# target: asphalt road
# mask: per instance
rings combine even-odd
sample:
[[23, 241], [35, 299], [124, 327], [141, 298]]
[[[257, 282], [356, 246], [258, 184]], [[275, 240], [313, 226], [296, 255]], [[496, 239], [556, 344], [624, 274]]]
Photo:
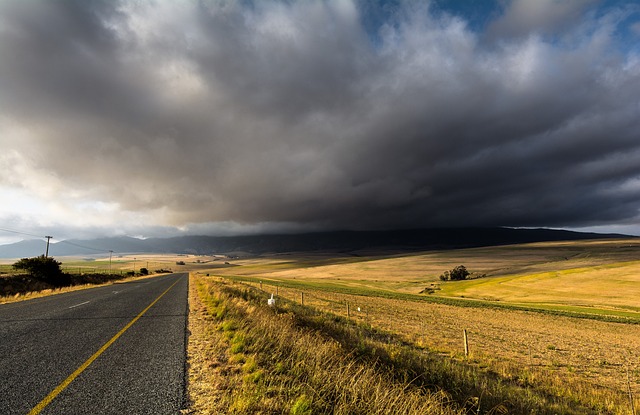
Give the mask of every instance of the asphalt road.
[[181, 273], [95, 288], [9, 304], [0, 305], [0, 414], [154, 414], [178, 414], [184, 403], [185, 383], [185, 339], [186, 335], [188, 275]]

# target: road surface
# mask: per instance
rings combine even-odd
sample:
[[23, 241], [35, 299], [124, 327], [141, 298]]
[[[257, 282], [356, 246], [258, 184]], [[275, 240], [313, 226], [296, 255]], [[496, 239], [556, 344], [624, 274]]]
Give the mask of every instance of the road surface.
[[187, 313], [188, 274], [180, 273], [106, 286], [9, 304], [0, 305], [0, 414], [65, 414], [177, 414], [184, 404], [185, 384], [185, 344]]

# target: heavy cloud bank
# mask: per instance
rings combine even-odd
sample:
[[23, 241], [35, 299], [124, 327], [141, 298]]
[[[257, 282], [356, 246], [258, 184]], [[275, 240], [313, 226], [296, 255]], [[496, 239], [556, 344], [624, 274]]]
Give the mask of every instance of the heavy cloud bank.
[[212, 223], [287, 224], [291, 227], [368, 229], [441, 226], [583, 226], [636, 223], [640, 198], [640, 66], [637, 24], [628, 23], [639, 14], [631, 3], [596, 9], [593, 2], [512, 1], [494, 13], [482, 28], [472, 27], [466, 17], [418, 2], [375, 3], [337, 0], [288, 2], [174, 1], [7, 1], [0, 1], [0, 184], [5, 189], [49, 199], [62, 198], [102, 216], [119, 210], [152, 220], [156, 225], [201, 227]]

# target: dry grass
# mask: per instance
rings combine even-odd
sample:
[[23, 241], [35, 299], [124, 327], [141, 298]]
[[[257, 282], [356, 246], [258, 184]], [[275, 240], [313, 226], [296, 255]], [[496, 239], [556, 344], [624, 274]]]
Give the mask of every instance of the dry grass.
[[[603, 386], [584, 378], [580, 372], [562, 361], [570, 347], [587, 345], [588, 332], [582, 340], [559, 342], [554, 327], [574, 324], [565, 335], [571, 336], [580, 323], [572, 319], [503, 310], [473, 309], [305, 290], [305, 307], [286, 302], [285, 297], [300, 303], [300, 291], [278, 287], [279, 314], [274, 314], [266, 305], [267, 296], [276, 287], [255, 283], [253, 288], [240, 284], [213, 282], [214, 278], [195, 276], [191, 283], [199, 288], [195, 301], [200, 332], [208, 331], [201, 341], [189, 343], [202, 345], [190, 358], [193, 383], [209, 381], [209, 386], [194, 388], [194, 411], [198, 413], [294, 413], [297, 404], [314, 413], [445, 413], [464, 406], [464, 413], [599, 414], [627, 414], [629, 406], [617, 385]], [[638, 334], [632, 332], [618, 342], [614, 338], [628, 326], [591, 321], [591, 330], [600, 331], [614, 326], [621, 328], [603, 346], [618, 347]], [[467, 328], [471, 338], [472, 355], [468, 360], [462, 356], [462, 327]], [[429, 409], [405, 409], [429, 399], [436, 398]], [[521, 336], [523, 351], [511, 346], [516, 336]], [[594, 346], [585, 352], [597, 359], [600, 351]], [[333, 314], [312, 313], [313, 309], [331, 310]], [[628, 345], [619, 356], [634, 350], [634, 345]], [[347, 301], [350, 305], [350, 320], [335, 315], [347, 316]], [[442, 407], [443, 397], [454, 406]], [[531, 327], [546, 322], [547, 329]], [[599, 362], [600, 367], [610, 365], [615, 368], [614, 363]], [[196, 402], [211, 396], [209, 403]]]
[[213, 414], [440, 414], [463, 414], [446, 403], [447, 395], [441, 392], [431, 392], [397, 380], [392, 373], [385, 371], [377, 364], [357, 359], [349, 348], [339, 341], [307, 327], [302, 316], [281, 305], [277, 314], [266, 306], [256, 308], [255, 299], [248, 291], [200, 277], [191, 279], [191, 302], [189, 354], [189, 392], [192, 413]]
[[[347, 302], [351, 319], [400, 335], [406, 342], [457, 358], [463, 358], [463, 329], [468, 330], [472, 362], [484, 370], [497, 374], [506, 380], [516, 380], [521, 383], [534, 385], [552, 395], [570, 397], [586, 406], [596, 408], [601, 413], [629, 414], [626, 369], [630, 368], [631, 387], [636, 399], [636, 408], [640, 403], [640, 325], [611, 323], [511, 310], [461, 307], [412, 301], [335, 293], [308, 288], [304, 289], [304, 304], [347, 317]], [[263, 289], [268, 293], [277, 291], [280, 296], [301, 302], [301, 290], [263, 284]]]
[[189, 398], [190, 402], [189, 409], [184, 413], [207, 414], [214, 414], [221, 413], [221, 409], [224, 405], [223, 398], [229, 388], [225, 374], [229, 372], [231, 368], [226, 351], [228, 347], [223, 337], [219, 336], [217, 324], [212, 324], [213, 319], [202, 299], [206, 294], [198, 295], [198, 286], [193, 277], [190, 277], [189, 286], [189, 319], [188, 323], [189, 337], [187, 346]]

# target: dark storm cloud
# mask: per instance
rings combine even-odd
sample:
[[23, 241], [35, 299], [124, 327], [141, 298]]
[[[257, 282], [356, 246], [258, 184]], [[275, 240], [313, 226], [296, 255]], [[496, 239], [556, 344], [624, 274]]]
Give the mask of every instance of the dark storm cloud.
[[1, 181], [34, 189], [26, 170], [49, 176], [63, 191], [119, 205], [123, 210], [157, 212], [170, 224], [225, 222], [364, 228], [469, 225], [541, 226], [586, 226], [635, 220], [640, 199], [640, 67], [638, 54], [616, 43], [615, 29], [626, 9], [613, 9], [601, 14], [588, 13], [589, 1], [558, 9], [558, 2], [540, 2], [532, 15], [522, 12], [529, 2], [513, 1], [483, 34], [471, 31], [464, 19], [404, 2], [373, 16], [371, 10], [350, 1], [258, 2], [248, 7], [240, 2], [204, 1], [197, 2], [27, 1], [0, 2], [0, 142], [6, 150]]

